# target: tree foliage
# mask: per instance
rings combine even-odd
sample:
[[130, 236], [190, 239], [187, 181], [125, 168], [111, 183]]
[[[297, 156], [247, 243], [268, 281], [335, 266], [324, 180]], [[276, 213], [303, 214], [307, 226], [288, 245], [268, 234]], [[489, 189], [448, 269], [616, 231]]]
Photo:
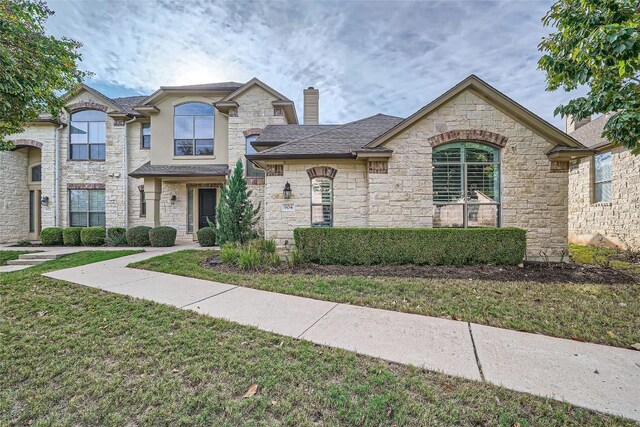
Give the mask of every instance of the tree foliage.
[[78, 69], [77, 63], [82, 59], [79, 51], [80, 43], [67, 38], [58, 39], [45, 33], [45, 23], [53, 13], [42, 0], [0, 0], [0, 149], [9, 149], [12, 145], [5, 140], [6, 136], [23, 131], [26, 124], [38, 118], [40, 113], [47, 112], [56, 117], [65, 104], [59, 93], [74, 89], [88, 74]]
[[544, 54], [539, 61], [539, 68], [547, 73], [547, 90], [563, 89], [569, 91], [584, 85], [590, 88], [587, 95], [573, 99], [566, 104], [557, 107], [554, 114], [571, 115], [578, 121], [595, 114], [613, 113], [604, 129], [603, 136], [613, 143], [623, 144], [636, 154], [640, 153], [640, 8], [638, 0], [557, 0], [543, 19], [543, 25], [555, 28], [555, 32], [542, 39], [539, 48]]
[[255, 237], [254, 226], [258, 219], [259, 206], [255, 208], [249, 199], [252, 192], [247, 189], [247, 183], [243, 176], [243, 168], [242, 161], [238, 159], [233, 172], [226, 185], [222, 186], [220, 200], [217, 210], [218, 231], [217, 229], [218, 244], [222, 245], [227, 242], [236, 242], [245, 243]]

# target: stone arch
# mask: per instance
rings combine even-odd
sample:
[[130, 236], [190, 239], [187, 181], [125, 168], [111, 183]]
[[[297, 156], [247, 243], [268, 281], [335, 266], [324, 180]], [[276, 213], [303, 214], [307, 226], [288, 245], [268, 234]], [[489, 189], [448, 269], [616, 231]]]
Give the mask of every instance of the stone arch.
[[262, 129], [258, 128], [252, 128], [244, 131], [243, 134], [245, 138], [251, 136], [256, 135], [260, 135], [262, 131]]
[[19, 139], [11, 141], [15, 147], [17, 149], [21, 148], [32, 147], [42, 149], [43, 145], [44, 144], [40, 142], [35, 140], [27, 139]]
[[101, 104], [96, 103], [92, 102], [80, 102], [69, 105], [68, 108], [72, 113], [81, 110], [91, 109], [100, 111], [105, 112], [107, 111], [108, 107]]
[[440, 145], [461, 140], [466, 140], [479, 141], [491, 144], [501, 148], [505, 147], [508, 140], [508, 138], [499, 134], [487, 130], [469, 129], [464, 130], [454, 130], [442, 133], [429, 138], [428, 141], [430, 145], [434, 148]]
[[311, 179], [319, 177], [324, 177], [333, 179], [337, 173], [337, 169], [331, 167], [325, 166], [317, 166], [306, 170], [308, 175]]

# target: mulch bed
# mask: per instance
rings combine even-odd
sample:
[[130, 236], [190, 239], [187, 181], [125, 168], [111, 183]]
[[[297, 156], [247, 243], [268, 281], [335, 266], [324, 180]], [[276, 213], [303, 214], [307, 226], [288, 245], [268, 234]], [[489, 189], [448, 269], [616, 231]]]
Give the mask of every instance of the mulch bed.
[[[370, 278], [380, 277], [431, 278], [469, 280], [485, 280], [511, 282], [521, 281], [544, 283], [587, 283], [610, 284], [640, 284], [640, 276], [632, 273], [599, 266], [592, 266], [576, 264], [558, 263], [527, 262], [521, 266], [505, 266], [483, 265], [457, 266], [380, 265], [358, 266], [325, 265], [309, 264], [291, 268], [284, 265], [278, 268], [265, 269], [257, 272], [273, 274], [291, 274], [329, 276], [358, 276]], [[207, 261], [210, 266], [220, 271], [235, 272], [244, 272], [233, 266], [221, 263], [217, 257]]]

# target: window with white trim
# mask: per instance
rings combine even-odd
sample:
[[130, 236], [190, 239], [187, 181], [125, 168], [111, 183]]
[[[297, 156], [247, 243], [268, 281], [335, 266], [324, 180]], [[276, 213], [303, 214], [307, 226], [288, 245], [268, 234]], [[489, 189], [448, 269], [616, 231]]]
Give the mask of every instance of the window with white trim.
[[105, 190], [101, 189], [92, 190], [82, 189], [76, 190], [69, 190], [69, 225], [78, 227], [95, 226], [105, 226]]
[[594, 202], [610, 202], [612, 199], [612, 153], [609, 151], [602, 153], [596, 154], [594, 158]]
[[490, 145], [473, 142], [456, 142], [435, 147], [432, 156], [432, 177], [434, 210], [433, 221], [433, 227], [499, 227], [500, 197], [500, 150]]
[[319, 177], [311, 179], [311, 226], [318, 226], [329, 227], [333, 226], [333, 193], [332, 186], [333, 180], [325, 177]]

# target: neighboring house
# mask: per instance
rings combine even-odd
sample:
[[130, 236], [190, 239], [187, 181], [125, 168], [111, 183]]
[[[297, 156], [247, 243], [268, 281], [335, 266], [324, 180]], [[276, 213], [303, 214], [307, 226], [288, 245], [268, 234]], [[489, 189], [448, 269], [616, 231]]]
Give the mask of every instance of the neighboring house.
[[569, 239], [572, 243], [592, 245], [615, 246], [623, 248], [640, 249], [640, 156], [636, 156], [623, 146], [615, 146], [601, 136], [609, 115], [604, 115], [592, 120], [588, 119], [577, 123], [567, 119], [567, 133], [593, 151], [590, 156], [572, 162], [569, 174]]
[[179, 238], [194, 238], [194, 232], [214, 216], [220, 188], [237, 159], [243, 159], [254, 201], [261, 203], [263, 213], [260, 224], [266, 238], [275, 239], [281, 248], [293, 245], [293, 228], [311, 226], [362, 227], [521, 227], [527, 229], [527, 258], [561, 259], [567, 248], [567, 197], [569, 161], [592, 153], [573, 138], [549, 124], [473, 75], [406, 119], [380, 114], [344, 124], [319, 125], [319, 92], [312, 88], [304, 90], [304, 123], [299, 125], [293, 102], [260, 81], [161, 88], [148, 97], [110, 99], [86, 86], [67, 97], [71, 115], [56, 119], [44, 118], [13, 139], [18, 149], [0, 155], [0, 180], [17, 182], [15, 186], [5, 186], [0, 235], [3, 241], [37, 237], [40, 226], [97, 225], [115, 226], [166, 225], [177, 228]]

